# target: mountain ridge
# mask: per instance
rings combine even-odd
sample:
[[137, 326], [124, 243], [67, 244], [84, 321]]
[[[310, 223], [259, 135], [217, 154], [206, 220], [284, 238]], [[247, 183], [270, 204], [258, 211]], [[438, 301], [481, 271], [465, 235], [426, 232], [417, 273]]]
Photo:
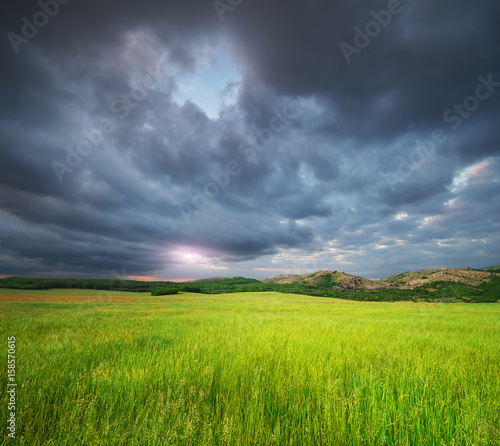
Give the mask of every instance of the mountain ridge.
[[[338, 271], [320, 270], [314, 273], [306, 274], [283, 274], [274, 276], [260, 281], [264, 283], [291, 284], [300, 284], [317, 286], [321, 281], [323, 286], [326, 279], [332, 281], [332, 288], [348, 289], [380, 290], [393, 288], [406, 289], [411, 289], [436, 282], [453, 282], [471, 286], [477, 286], [489, 281], [496, 276], [500, 277], [500, 271], [500, 267], [489, 267], [484, 269], [458, 268], [441, 268], [410, 271], [390, 276], [377, 280], [368, 279]], [[498, 269], [499, 272], [492, 272], [488, 270], [497, 270]]]

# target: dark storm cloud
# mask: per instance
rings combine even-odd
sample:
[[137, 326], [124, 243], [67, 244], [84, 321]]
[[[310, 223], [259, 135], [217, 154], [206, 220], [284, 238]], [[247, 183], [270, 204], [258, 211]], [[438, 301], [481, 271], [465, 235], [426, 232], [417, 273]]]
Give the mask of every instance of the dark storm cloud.
[[[4, 5], [0, 21], [2, 69], [0, 85], [0, 225], [0, 267], [3, 274], [105, 276], [114, 270], [133, 275], [187, 276], [204, 272], [191, 264], [179, 272], [184, 248], [203, 251], [205, 268], [242, 265], [298, 269], [305, 256], [318, 255], [317, 268], [343, 269], [373, 277], [424, 266], [457, 266], [466, 255], [473, 267], [497, 262], [499, 173], [500, 56], [499, 6], [492, 2], [371, 1], [245, 2], [219, 15], [211, 2], [131, 1], [65, 2], [41, 2], [59, 10], [28, 37], [22, 27], [44, 8], [40, 3]], [[197, 87], [190, 100], [180, 99], [192, 75], [205, 76], [222, 100], [218, 117], [211, 116], [201, 98], [208, 86]], [[340, 44], [356, 45], [356, 29], [364, 30], [374, 16], [391, 18], [367, 44], [347, 57]], [[241, 78], [215, 79], [205, 71], [225, 51]], [[437, 127], [447, 136], [424, 154], [416, 146], [428, 143]], [[12, 33], [27, 41], [14, 45]], [[480, 88], [481, 79], [492, 80]]]
[[441, 3], [400, 1], [402, 12], [358, 55], [348, 64], [339, 48], [339, 42], [353, 43], [355, 25], [362, 28], [373, 18], [369, 12], [387, 8], [388, 1], [378, 1], [369, 3], [323, 2], [307, 7], [293, 2], [285, 9], [282, 4], [276, 2], [263, 9], [258, 2], [247, 6], [252, 12], [235, 18], [248, 54], [253, 77], [249, 79], [247, 100], [251, 102], [255, 90], [262, 88], [256, 79], [267, 85], [273, 85], [281, 94], [302, 95], [317, 95], [329, 98], [333, 111], [337, 111], [339, 122], [332, 127], [338, 132], [355, 133], [372, 141], [375, 137], [394, 136], [413, 127], [424, 127], [435, 124], [446, 107], [462, 97], [473, 85], [478, 75], [498, 72], [498, 48], [499, 32], [492, 19], [499, 16], [498, 6], [492, 3], [479, 6], [466, 2]]

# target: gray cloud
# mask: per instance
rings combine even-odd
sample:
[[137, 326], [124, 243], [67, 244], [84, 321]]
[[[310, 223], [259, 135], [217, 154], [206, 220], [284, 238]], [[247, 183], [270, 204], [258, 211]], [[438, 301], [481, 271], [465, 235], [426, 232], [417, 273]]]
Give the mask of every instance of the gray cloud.
[[[498, 131], [500, 89], [494, 84], [474, 112], [459, 111], [475, 93], [481, 76], [500, 82], [498, 6], [491, 2], [473, 6], [464, 0], [447, 4], [401, 0], [401, 11], [348, 63], [339, 46], [343, 41], [354, 45], [355, 27], [363, 29], [377, 11], [388, 8], [388, 2], [243, 2], [221, 21], [210, 2], [128, 1], [107, 0], [100, 3], [69, 2], [15, 52], [7, 36], [12, 32], [22, 36], [23, 17], [32, 20], [40, 4], [8, 4], [0, 20], [2, 69], [0, 87], [0, 234], [7, 234], [0, 245], [0, 274], [109, 277], [113, 269], [133, 276], [171, 278], [239, 274], [257, 278], [307, 267], [341, 270], [376, 277], [422, 267], [498, 265], [500, 157]], [[444, 130], [447, 139], [424, 156], [417, 156], [417, 146], [432, 136], [436, 127]]]

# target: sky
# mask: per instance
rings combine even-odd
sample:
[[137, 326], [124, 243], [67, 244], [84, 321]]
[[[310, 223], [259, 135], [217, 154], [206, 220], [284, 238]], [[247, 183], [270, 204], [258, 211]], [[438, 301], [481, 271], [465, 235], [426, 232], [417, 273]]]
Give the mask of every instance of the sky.
[[447, 267], [483, 267], [500, 264], [500, 3], [494, 1], [368, 0], [250, 0], [144, 0], [43, 0], [36, 2], [6, 0], [0, 8], [0, 276], [78, 277], [180, 280], [216, 276], [242, 276], [260, 279], [279, 274], [299, 274], [324, 269], [377, 278], [417, 269]]

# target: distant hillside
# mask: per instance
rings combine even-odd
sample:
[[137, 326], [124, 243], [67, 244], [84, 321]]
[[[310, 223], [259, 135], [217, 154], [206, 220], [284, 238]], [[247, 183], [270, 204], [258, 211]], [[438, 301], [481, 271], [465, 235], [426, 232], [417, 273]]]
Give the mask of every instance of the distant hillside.
[[215, 282], [223, 280], [228, 278], [229, 277], [224, 277], [220, 276], [222, 277], [213, 277], [197, 279], [192, 279], [185, 281], [190, 283], [195, 282]]
[[314, 274], [308, 274], [284, 274], [273, 276], [269, 278], [261, 280], [261, 282], [266, 283], [288, 284], [297, 283]]
[[9, 289], [39, 290], [60, 289], [84, 289], [141, 292], [153, 292], [162, 287], [176, 288], [179, 292], [209, 294], [255, 292], [269, 291], [365, 301], [394, 301], [459, 302], [500, 302], [500, 278], [499, 267], [489, 267], [481, 270], [468, 268], [464, 269], [441, 268], [401, 273], [379, 280], [374, 280], [335, 271], [321, 270], [311, 274], [281, 275], [262, 280], [250, 279], [242, 277], [214, 277], [179, 283], [166, 281], [145, 282], [130, 280], [106, 279], [76, 279], [8, 277], [0, 279], [0, 288]]
[[245, 277], [236, 276], [234, 277], [214, 277], [192, 280], [188, 282], [193, 283], [221, 283], [231, 285], [243, 284], [256, 283], [260, 283], [260, 281], [256, 279], [244, 278]]
[[481, 271], [489, 272], [492, 273], [496, 273], [500, 274], [500, 264], [499, 266], [495, 266], [484, 268], [478, 269]]
[[383, 278], [378, 282], [393, 284], [405, 289], [410, 289], [427, 284], [435, 282], [452, 282], [472, 286], [477, 286], [490, 281], [495, 274], [486, 271], [487, 269], [481, 270], [469, 269], [471, 268], [462, 269], [440, 268], [407, 272]]
[[264, 283], [291, 284], [307, 285], [316, 287], [338, 289], [351, 289], [372, 290], [393, 288], [398, 286], [389, 283], [371, 280], [341, 272], [322, 270], [311, 274], [287, 275], [279, 275], [263, 280]]
[[478, 270], [468, 268], [464, 269], [441, 268], [407, 272], [391, 276], [378, 280], [372, 280], [348, 274], [335, 271], [320, 271], [310, 274], [301, 274], [295, 275], [291, 274], [279, 275], [266, 279], [262, 280], [263, 283], [282, 284], [293, 284], [323, 288], [340, 289], [361, 290], [410, 289], [435, 282], [450, 282], [463, 284], [469, 286], [478, 286], [488, 282], [495, 276], [500, 276], [500, 267], [491, 267]]

